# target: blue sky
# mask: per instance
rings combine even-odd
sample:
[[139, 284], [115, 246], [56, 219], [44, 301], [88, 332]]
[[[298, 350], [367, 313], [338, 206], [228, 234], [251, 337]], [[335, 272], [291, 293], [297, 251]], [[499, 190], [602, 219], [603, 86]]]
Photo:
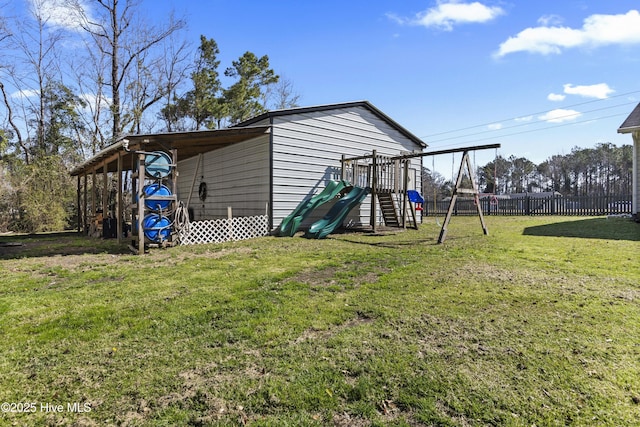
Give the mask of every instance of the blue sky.
[[[524, 156], [538, 164], [554, 154], [568, 154], [573, 146], [588, 147], [606, 141], [617, 145], [633, 143], [628, 135], [617, 135], [616, 129], [640, 100], [640, 3], [636, 0], [476, 0], [341, 0], [306, 1], [300, 0], [259, 1], [255, 0], [143, 0], [141, 6], [148, 20], [162, 22], [172, 10], [188, 21], [188, 37], [196, 47], [201, 34], [218, 41], [222, 70], [246, 51], [269, 56], [272, 68], [292, 82], [303, 106], [367, 99], [427, 143], [430, 150], [501, 142], [500, 155]], [[437, 157], [435, 167], [448, 178], [451, 174], [452, 156]], [[477, 153], [477, 165], [492, 160], [494, 152]], [[431, 159], [425, 159], [425, 166], [431, 166]]]
[[[281, 1], [146, 1], [157, 13], [173, 8], [188, 19], [190, 34], [195, 38], [202, 34], [215, 39], [219, 45], [224, 66], [248, 49], [259, 55], [267, 54], [274, 68], [293, 82], [304, 106], [367, 99], [429, 144], [429, 150], [501, 142], [500, 154], [522, 156], [538, 163], [555, 154], [569, 153], [574, 146], [587, 147], [603, 142], [611, 142], [617, 145], [633, 143], [627, 135], [617, 135], [616, 129], [640, 100], [640, 4], [636, 1], [569, 0], [457, 1], [418, 0], [398, 1], [369, 0]], [[446, 176], [451, 176], [451, 156], [439, 156], [435, 167]], [[477, 152], [476, 163], [483, 164], [495, 156], [494, 152]]]

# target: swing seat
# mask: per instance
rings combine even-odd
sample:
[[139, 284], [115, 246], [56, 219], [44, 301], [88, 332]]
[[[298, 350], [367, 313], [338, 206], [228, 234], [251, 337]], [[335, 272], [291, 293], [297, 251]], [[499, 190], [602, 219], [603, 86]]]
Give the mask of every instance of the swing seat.
[[424, 199], [417, 190], [408, 190], [407, 193], [408, 198], [410, 202], [414, 203], [418, 203], [420, 204], [424, 203]]
[[415, 210], [418, 211], [422, 211], [423, 209], [424, 198], [422, 197], [418, 191], [414, 190], [408, 190], [407, 193], [408, 198], [410, 202], [415, 204]]

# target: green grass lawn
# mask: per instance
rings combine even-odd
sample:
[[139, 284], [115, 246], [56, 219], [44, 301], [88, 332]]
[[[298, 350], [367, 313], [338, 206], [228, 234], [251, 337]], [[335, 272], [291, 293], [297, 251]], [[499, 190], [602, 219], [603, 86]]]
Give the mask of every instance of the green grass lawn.
[[631, 426], [640, 423], [640, 225], [624, 219], [539, 217], [486, 217], [490, 235], [483, 236], [477, 217], [453, 217], [445, 244], [436, 245], [439, 228], [430, 218], [420, 229], [381, 235], [345, 233], [323, 240], [269, 237], [241, 242], [156, 250], [145, 256], [128, 255], [113, 242], [79, 238], [72, 234], [0, 237], [0, 346], [0, 402], [14, 403], [0, 415], [0, 425], [147, 426], [253, 425], [258, 426], [487, 426]]

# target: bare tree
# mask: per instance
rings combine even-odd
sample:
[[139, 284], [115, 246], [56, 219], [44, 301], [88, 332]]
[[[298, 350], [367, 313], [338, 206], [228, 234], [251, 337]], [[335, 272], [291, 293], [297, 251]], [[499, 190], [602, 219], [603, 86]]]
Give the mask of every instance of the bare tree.
[[[9, 102], [5, 87], [2, 80], [0, 79], [0, 92], [2, 93], [2, 102], [6, 111], [6, 121], [13, 131], [19, 138], [19, 142], [22, 143], [22, 140], [20, 132], [13, 119], [13, 113], [11, 105]], [[5, 18], [4, 16], [0, 16], [0, 48], [4, 47], [6, 41], [10, 38], [11, 34]], [[8, 147], [8, 135], [11, 131], [0, 127], [0, 157]], [[2, 71], [8, 69], [8, 64], [0, 63], [0, 78], [1, 78], [3, 74]], [[4, 10], [4, 3], [0, 9], [0, 10]], [[2, 174], [2, 169], [0, 163], [0, 174]]]
[[83, 152], [83, 157], [88, 158], [87, 154], [94, 155], [103, 147], [107, 145], [109, 140], [104, 131], [110, 127], [110, 101], [106, 92], [106, 74], [108, 59], [101, 50], [93, 49], [86, 45], [86, 56], [78, 58], [78, 63], [72, 62], [70, 69], [77, 84], [80, 95], [88, 105], [81, 116], [84, 123], [85, 133], [78, 138], [83, 141], [83, 149], [90, 152]]
[[22, 136], [20, 129], [15, 120], [12, 108], [7, 95], [4, 84], [0, 80], [0, 90], [3, 96], [3, 102], [7, 111], [7, 119], [10, 126], [14, 133], [17, 140], [18, 145], [22, 151], [25, 157], [25, 162], [29, 165], [30, 159], [29, 151]]
[[[111, 137], [113, 141], [121, 136], [125, 127], [140, 118], [140, 114], [163, 97], [165, 89], [164, 85], [150, 83], [148, 71], [156, 67], [156, 62], [163, 51], [158, 48], [164, 40], [185, 27], [185, 21], [170, 16], [169, 21], [164, 27], [158, 27], [144, 23], [138, 10], [139, 3], [134, 0], [94, 0], [97, 6], [96, 15], [90, 16], [77, 0], [73, 0], [75, 9], [80, 13], [83, 29], [89, 34], [94, 46], [109, 59], [109, 77], [105, 83], [111, 90]], [[134, 87], [137, 92], [130, 94], [126, 91]], [[129, 107], [125, 106], [126, 101], [130, 101]]]
[[36, 85], [29, 85], [37, 91], [37, 107], [33, 109], [37, 122], [36, 131], [36, 146], [38, 150], [45, 151], [45, 127], [46, 113], [45, 96], [46, 86], [53, 82], [61, 80], [59, 67], [60, 59], [56, 47], [63, 39], [62, 31], [51, 28], [46, 28], [48, 20], [44, 10], [46, 0], [33, 1], [30, 11], [34, 19], [35, 25], [34, 31], [22, 32], [17, 40], [31, 71], [22, 81], [34, 80]]
[[[178, 85], [186, 81], [189, 67], [188, 62], [187, 43], [178, 41], [170, 35], [162, 43], [162, 54], [152, 56], [148, 50], [142, 53], [135, 66], [134, 78], [130, 80], [125, 92], [130, 98], [129, 102], [131, 106], [129, 115], [122, 122], [128, 124], [130, 133], [139, 133], [152, 130], [155, 126], [155, 122], [148, 117], [145, 124], [145, 112], [164, 99], [168, 99]], [[157, 120], [157, 115], [152, 118]]]
[[[6, 18], [4, 16], [0, 16], [0, 44], [11, 36], [11, 33], [6, 22]], [[0, 10], [5, 8], [3, 4], [0, 8]]]
[[299, 107], [299, 103], [301, 96], [295, 89], [292, 80], [291, 80], [285, 76], [280, 76], [280, 79], [276, 82], [271, 84], [266, 87], [263, 97], [263, 105], [265, 109], [283, 109]]
[[172, 34], [166, 41], [164, 45], [164, 57], [171, 60], [165, 61], [162, 65], [160, 72], [163, 77], [163, 81], [165, 86], [162, 109], [158, 114], [158, 118], [165, 122], [165, 128], [169, 133], [177, 128], [184, 131], [184, 126], [177, 123], [181, 120], [168, 112], [173, 109], [174, 103], [178, 96], [179, 87], [189, 80], [189, 74], [193, 67], [190, 61], [191, 54], [188, 43], [177, 41]]
[[[46, 88], [56, 81], [62, 81], [59, 66], [60, 61], [57, 48], [63, 38], [63, 33], [48, 25], [48, 18], [44, 12], [45, 0], [32, 1], [29, 11], [30, 19], [22, 21], [14, 20], [16, 27], [11, 32], [7, 29], [8, 57], [12, 63], [21, 66], [6, 66], [1, 68], [3, 80], [2, 88], [3, 102], [7, 111], [9, 123], [26, 162], [29, 163], [35, 151], [46, 151], [45, 131], [48, 112], [45, 99]], [[5, 81], [18, 90], [18, 95], [10, 99], [6, 92]], [[24, 130], [27, 135], [25, 139], [20, 129]]]

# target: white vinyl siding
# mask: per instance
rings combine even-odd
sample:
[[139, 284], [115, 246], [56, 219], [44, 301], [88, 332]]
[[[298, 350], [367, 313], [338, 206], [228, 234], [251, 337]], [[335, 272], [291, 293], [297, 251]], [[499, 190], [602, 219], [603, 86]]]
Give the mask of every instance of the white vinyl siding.
[[[277, 226], [301, 201], [322, 190], [330, 179], [340, 179], [341, 167], [341, 156], [353, 157], [369, 154], [375, 149], [379, 155], [395, 156], [404, 151], [420, 150], [422, 148], [369, 109], [359, 106], [322, 111], [315, 111], [275, 117], [272, 130], [273, 140], [273, 225]], [[370, 196], [349, 215], [348, 220], [356, 224], [368, 224], [370, 212]], [[412, 160], [412, 169], [420, 170], [421, 158]], [[324, 213], [319, 211], [308, 220], [307, 224]], [[420, 182], [410, 184], [415, 188], [420, 188]], [[411, 173], [412, 177], [417, 175], [419, 180], [421, 174]]]
[[[191, 187], [198, 160], [198, 156], [179, 162], [178, 194], [179, 200], [186, 202], [191, 191], [191, 201], [189, 207], [193, 209], [195, 220], [219, 218], [227, 216], [227, 207], [231, 206], [234, 216], [249, 216], [265, 214], [269, 198], [269, 135], [260, 137], [221, 148], [203, 154], [192, 191]], [[207, 185], [207, 196], [204, 202], [199, 199], [198, 188], [203, 181]]]
[[633, 135], [634, 144], [633, 147], [633, 177], [632, 175], [633, 182], [632, 189], [633, 193], [632, 200], [632, 213], [640, 216], [640, 131], [636, 131]]

